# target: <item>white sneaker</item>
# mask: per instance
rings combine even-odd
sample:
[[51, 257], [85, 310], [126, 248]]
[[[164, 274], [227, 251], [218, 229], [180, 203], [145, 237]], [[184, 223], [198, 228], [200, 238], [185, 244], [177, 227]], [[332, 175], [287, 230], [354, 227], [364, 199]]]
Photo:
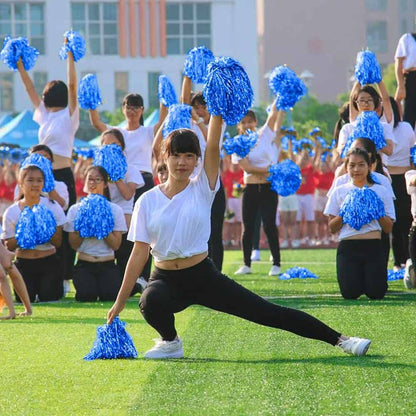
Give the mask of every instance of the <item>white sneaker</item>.
[[273, 262], [274, 261], [273, 256], [274, 255], [270, 254], [269, 259], [270, 262]]
[[269, 276], [276, 276], [280, 274], [281, 272], [281, 268], [279, 266], [273, 265], [270, 270], [269, 272]]
[[289, 246], [288, 241], [286, 240], [282, 240], [281, 245], [280, 243], [280, 248], [288, 248]]
[[366, 354], [371, 342], [370, 340], [356, 337], [350, 337], [349, 339], [340, 341], [340, 342], [337, 346], [341, 348], [342, 350], [348, 354], [354, 355], [357, 356], [363, 356]]
[[406, 262], [404, 275], [403, 282], [406, 289], [415, 289], [416, 287], [416, 272], [414, 266], [413, 268], [412, 260], [409, 258]]
[[296, 239], [292, 241], [292, 247], [295, 248], [299, 248], [300, 246], [300, 241], [297, 239]]
[[237, 275], [241, 275], [250, 274], [252, 273], [251, 267], [244, 265], [243, 265], [233, 274]]
[[63, 295], [65, 296], [69, 293], [71, 292], [71, 288], [70, 281], [68, 280], [64, 280], [63, 283]]
[[141, 294], [147, 286], [147, 282], [141, 275], [136, 281], [136, 283], [140, 285], [142, 289]]
[[159, 339], [155, 339], [155, 346], [144, 354], [144, 357], [150, 359], [164, 359], [183, 358], [183, 348], [181, 338], [177, 338], [172, 341], [166, 341]]
[[251, 261], [260, 261], [260, 250], [252, 250], [251, 259]]

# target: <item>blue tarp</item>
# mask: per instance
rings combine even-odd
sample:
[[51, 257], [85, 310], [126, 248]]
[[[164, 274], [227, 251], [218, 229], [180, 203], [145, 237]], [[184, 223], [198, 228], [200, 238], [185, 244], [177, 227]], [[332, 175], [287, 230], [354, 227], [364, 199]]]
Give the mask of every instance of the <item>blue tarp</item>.
[[38, 143], [38, 132], [39, 126], [32, 118], [33, 114], [30, 110], [25, 110], [0, 129], [0, 143], [4, 143], [18, 145], [23, 148], [28, 148]]
[[9, 114], [4, 114], [4, 115], [0, 117], [0, 127], [2, 127], [4, 126], [12, 120], [13, 120], [13, 117]]

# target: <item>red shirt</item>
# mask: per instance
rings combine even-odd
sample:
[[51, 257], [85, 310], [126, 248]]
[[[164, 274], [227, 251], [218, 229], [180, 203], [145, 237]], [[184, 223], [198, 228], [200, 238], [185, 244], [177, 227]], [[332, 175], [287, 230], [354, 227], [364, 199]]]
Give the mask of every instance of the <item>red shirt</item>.
[[301, 170], [302, 181], [300, 186], [297, 192], [296, 193], [300, 195], [313, 194], [314, 194], [315, 190], [314, 173], [314, 169], [312, 165], [308, 165], [306, 168], [302, 169]]
[[330, 171], [324, 173], [317, 171], [315, 171], [314, 175], [315, 185], [317, 189], [328, 190], [330, 189], [334, 179], [334, 172]]
[[227, 197], [232, 198], [233, 187], [234, 183], [243, 184], [243, 170], [239, 167], [237, 171], [234, 172], [230, 170], [224, 171], [221, 175], [222, 182], [227, 194]]
[[0, 192], [1, 198], [2, 198], [8, 201], [13, 201], [14, 199], [14, 192], [16, 185], [16, 184], [15, 180], [12, 184], [8, 185], [7, 184], [7, 183], [3, 181], [0, 186]]

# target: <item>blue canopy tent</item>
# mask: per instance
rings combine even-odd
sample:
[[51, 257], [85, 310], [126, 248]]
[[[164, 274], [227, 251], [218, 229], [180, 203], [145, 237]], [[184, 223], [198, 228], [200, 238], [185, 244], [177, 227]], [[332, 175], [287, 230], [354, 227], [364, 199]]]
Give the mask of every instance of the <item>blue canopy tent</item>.
[[0, 117], [0, 128], [4, 126], [10, 122], [14, 118], [9, 114], [4, 114], [4, 115]]
[[28, 148], [38, 143], [38, 132], [39, 126], [32, 118], [33, 114], [30, 110], [25, 110], [0, 129], [0, 143], [4, 143], [12, 145], [18, 145], [23, 148]]

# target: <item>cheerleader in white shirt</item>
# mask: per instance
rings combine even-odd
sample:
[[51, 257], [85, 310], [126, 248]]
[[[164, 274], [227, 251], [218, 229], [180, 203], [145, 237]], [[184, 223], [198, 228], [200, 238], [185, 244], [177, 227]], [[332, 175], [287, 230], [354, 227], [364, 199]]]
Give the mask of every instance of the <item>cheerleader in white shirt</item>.
[[[391, 231], [395, 217], [393, 199], [388, 195], [384, 187], [375, 183], [371, 176], [371, 167], [368, 152], [354, 147], [348, 154], [345, 162], [351, 181], [334, 189], [330, 195], [324, 212], [329, 218], [329, 228], [332, 233], [339, 233], [340, 242], [337, 251], [337, 276], [342, 296], [347, 299], [356, 299], [364, 294], [373, 299], [382, 299], [387, 291], [387, 270], [381, 242], [381, 231], [387, 233]], [[344, 222], [343, 217], [339, 215], [346, 196], [354, 189], [368, 187], [378, 195], [384, 205], [385, 215], [379, 219], [363, 225], [357, 230]]]
[[123, 310], [139, 273], [145, 264], [151, 248], [155, 261], [155, 269], [149, 282], [140, 299], [140, 308], [145, 320], [162, 335], [154, 347], [145, 354], [145, 358], [156, 359], [179, 358], [183, 357], [182, 343], [177, 334], [174, 322], [174, 314], [193, 304], [201, 305], [264, 325], [284, 329], [305, 337], [321, 340], [334, 345], [339, 345], [344, 351], [357, 355], [364, 355], [370, 344], [369, 340], [345, 337], [318, 320], [303, 312], [273, 304], [246, 289], [219, 272], [211, 260], [207, 257], [211, 207], [219, 182], [219, 144], [222, 121], [221, 116], [211, 116], [203, 168], [196, 177], [190, 179], [201, 153], [195, 133], [187, 129], [174, 130], [165, 140], [162, 156], [168, 167], [168, 180], [142, 195], [135, 205], [128, 238], [134, 241], [134, 248], [128, 263], [122, 286], [114, 304], [108, 313], [108, 325]]

